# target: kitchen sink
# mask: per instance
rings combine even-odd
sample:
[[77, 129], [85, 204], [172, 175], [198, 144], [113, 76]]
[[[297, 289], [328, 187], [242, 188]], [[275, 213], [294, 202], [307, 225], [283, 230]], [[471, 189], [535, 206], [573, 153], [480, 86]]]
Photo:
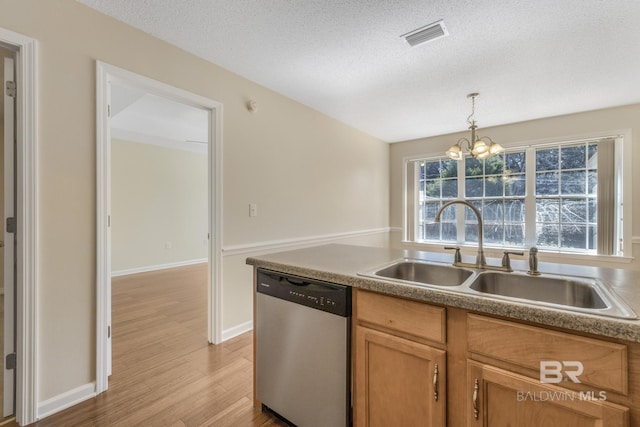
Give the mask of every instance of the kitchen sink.
[[622, 301], [600, 280], [593, 278], [554, 274], [530, 275], [523, 272], [505, 272], [453, 266], [449, 264], [407, 258], [403, 258], [392, 263], [360, 274], [358, 275], [379, 279], [394, 281], [412, 285], [425, 286], [436, 288], [446, 288], [450, 292], [479, 296], [572, 311], [625, 319], [637, 319], [638, 315]]
[[555, 275], [530, 276], [518, 273], [483, 272], [478, 275], [469, 286], [470, 289], [481, 293], [508, 299], [522, 300], [533, 303], [546, 304], [565, 307], [567, 309], [623, 318], [637, 318], [636, 314], [621, 302], [596, 279]]
[[398, 280], [420, 284], [425, 284], [437, 286], [460, 286], [475, 273], [470, 270], [464, 269], [442, 264], [431, 263], [415, 260], [401, 260], [366, 275], [380, 278], [384, 278]]

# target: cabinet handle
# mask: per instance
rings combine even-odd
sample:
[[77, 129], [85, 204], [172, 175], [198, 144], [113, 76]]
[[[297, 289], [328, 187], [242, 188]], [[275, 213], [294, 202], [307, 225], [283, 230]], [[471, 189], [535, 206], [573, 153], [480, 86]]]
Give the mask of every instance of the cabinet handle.
[[438, 369], [438, 365], [437, 363], [435, 364], [433, 380], [434, 396], [434, 400], [437, 401], [438, 401], [438, 376], [439, 372]]
[[477, 420], [479, 417], [478, 401], [479, 383], [478, 379], [475, 380], [473, 395], [473, 399], [474, 417]]

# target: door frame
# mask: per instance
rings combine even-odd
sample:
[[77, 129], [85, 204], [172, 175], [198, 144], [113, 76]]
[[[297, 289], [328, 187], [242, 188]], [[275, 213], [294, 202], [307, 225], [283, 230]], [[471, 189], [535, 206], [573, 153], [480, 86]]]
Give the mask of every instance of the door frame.
[[216, 344], [222, 341], [222, 303], [221, 299], [222, 265], [222, 104], [218, 102], [103, 62], [96, 61], [96, 115], [97, 141], [96, 159], [97, 173], [97, 204], [96, 215], [97, 229], [96, 254], [97, 258], [96, 347], [96, 394], [108, 390], [108, 377], [110, 373], [111, 358], [109, 345], [111, 304], [111, 250], [109, 217], [111, 205], [111, 147], [109, 121], [110, 82], [118, 82], [144, 90], [149, 93], [210, 111], [208, 159], [209, 181], [209, 208], [208, 217], [210, 237], [208, 247], [209, 268], [208, 287], [208, 339], [210, 343]]
[[[14, 270], [15, 260], [15, 234], [4, 228], [2, 233], [3, 237], [3, 267], [4, 313], [3, 318], [4, 322], [3, 327], [4, 332], [3, 341], [4, 345], [2, 355], [4, 361], [3, 366], [6, 365], [6, 359], [8, 355], [16, 352], [15, 343], [16, 334], [15, 325], [15, 274]], [[4, 208], [2, 214], [4, 219], [16, 216], [15, 205], [15, 199], [16, 193], [15, 189], [14, 140], [16, 135], [14, 127], [15, 123], [16, 97], [11, 97], [3, 92], [4, 114], [3, 167], [3, 186], [4, 192], [3, 196]], [[5, 366], [3, 380], [2, 418], [14, 415], [15, 409], [15, 388], [16, 374], [15, 369], [7, 370]], [[14, 52], [11, 57], [5, 57], [2, 65], [4, 69], [3, 88], [8, 81], [16, 82]]]
[[37, 147], [38, 143], [37, 118], [37, 40], [0, 27], [0, 42], [16, 49], [15, 57], [17, 90], [18, 94], [16, 109], [16, 180], [17, 202], [15, 207], [17, 220], [16, 275], [17, 286], [16, 299], [16, 351], [17, 355], [16, 384], [16, 421], [21, 425], [33, 423], [37, 416], [37, 363], [38, 357], [37, 334], [38, 316], [37, 307], [38, 271], [37, 243], [38, 239], [38, 190]]

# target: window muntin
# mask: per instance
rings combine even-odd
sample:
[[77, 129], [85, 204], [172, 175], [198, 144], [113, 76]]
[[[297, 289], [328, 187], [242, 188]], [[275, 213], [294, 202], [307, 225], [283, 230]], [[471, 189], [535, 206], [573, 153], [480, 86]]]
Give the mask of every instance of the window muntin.
[[[531, 246], [562, 252], [621, 254], [615, 249], [617, 241], [611, 242], [615, 252], [599, 252], [597, 217], [605, 207], [598, 204], [598, 158], [598, 146], [603, 144], [613, 150], [614, 139], [583, 141], [507, 150], [501, 155], [481, 161], [470, 157], [457, 163], [445, 157], [418, 160], [419, 164], [432, 167], [430, 174], [422, 173], [422, 165], [415, 168], [421, 172], [421, 184], [431, 180], [440, 180], [439, 192], [422, 191], [418, 203], [419, 215], [413, 240], [425, 243], [477, 242], [477, 222], [472, 212], [461, 205], [455, 205], [445, 210], [439, 224], [432, 223], [436, 212], [446, 201], [457, 198], [468, 200], [482, 212], [484, 223], [484, 242], [489, 246], [524, 248]], [[451, 180], [448, 184], [450, 189], [457, 183], [457, 193], [453, 190], [442, 192], [444, 178]], [[615, 217], [620, 201], [616, 199], [609, 208]], [[614, 234], [617, 239], [621, 236], [621, 222], [616, 222]], [[611, 193], [619, 194], [618, 184], [614, 184]], [[450, 161], [457, 164], [457, 173], [453, 173]], [[445, 177], [443, 163], [450, 169]], [[611, 171], [618, 169], [612, 164]]]

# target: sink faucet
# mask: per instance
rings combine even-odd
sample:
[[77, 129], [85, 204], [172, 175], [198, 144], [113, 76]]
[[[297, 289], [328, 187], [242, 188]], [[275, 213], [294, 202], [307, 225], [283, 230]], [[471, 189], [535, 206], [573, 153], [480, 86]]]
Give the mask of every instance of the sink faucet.
[[482, 269], [486, 267], [486, 261], [483, 249], [483, 222], [480, 211], [474, 206], [468, 202], [460, 199], [456, 199], [448, 202], [441, 206], [437, 212], [435, 216], [434, 222], [439, 223], [441, 219], [441, 215], [444, 210], [448, 207], [455, 204], [460, 204], [464, 205], [468, 207], [473, 211], [477, 218], [478, 226], [478, 249], [476, 259], [475, 267]]
[[454, 266], [460, 266], [475, 267], [479, 269], [487, 269], [504, 271], [508, 272], [512, 272], [509, 255], [511, 254], [524, 256], [524, 252], [505, 251], [503, 257], [501, 266], [491, 266], [487, 265], [483, 247], [483, 220], [480, 212], [475, 206], [464, 200], [457, 199], [448, 202], [441, 206], [435, 216], [434, 222], [439, 223], [441, 220], [441, 214], [446, 208], [454, 204], [461, 204], [470, 208], [477, 218], [478, 228], [478, 248], [475, 265], [461, 262], [459, 252], [459, 248], [449, 247], [445, 247], [445, 249], [456, 249], [456, 253], [454, 261]]

